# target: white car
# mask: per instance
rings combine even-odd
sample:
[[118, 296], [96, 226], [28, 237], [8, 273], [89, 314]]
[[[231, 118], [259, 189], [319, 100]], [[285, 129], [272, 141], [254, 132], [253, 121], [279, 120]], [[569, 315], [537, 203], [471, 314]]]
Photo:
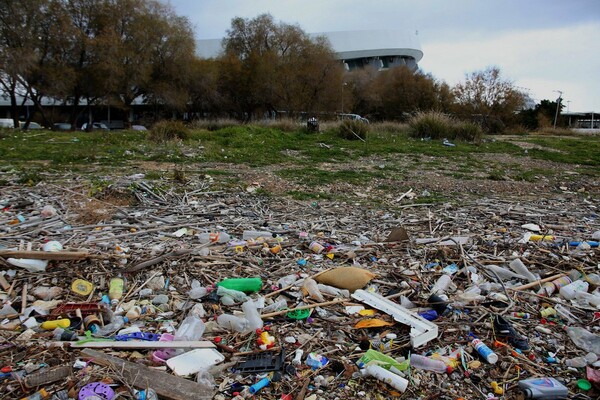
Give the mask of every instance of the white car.
[[[93, 122], [92, 125], [92, 130], [110, 130], [105, 124], [98, 122]], [[82, 131], [87, 131], [88, 125], [88, 123], [84, 123], [81, 128]]]

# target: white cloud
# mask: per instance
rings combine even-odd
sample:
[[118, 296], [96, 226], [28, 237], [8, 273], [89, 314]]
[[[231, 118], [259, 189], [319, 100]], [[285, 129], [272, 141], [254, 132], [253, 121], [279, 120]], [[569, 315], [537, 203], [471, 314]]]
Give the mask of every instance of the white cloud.
[[465, 73], [481, 70], [492, 64], [500, 67], [504, 77], [513, 80], [516, 85], [530, 89], [532, 97], [538, 99], [555, 99], [559, 96], [553, 90], [562, 90], [564, 98], [571, 101], [570, 109], [575, 111], [600, 110], [600, 85], [597, 74], [600, 69], [600, 55], [597, 51], [597, 39], [600, 35], [600, 23], [579, 25], [568, 28], [548, 29], [540, 29], [528, 31], [515, 31], [483, 40], [465, 38], [460, 41], [422, 43], [424, 57], [420, 64], [421, 68], [452, 85], [464, 79]]

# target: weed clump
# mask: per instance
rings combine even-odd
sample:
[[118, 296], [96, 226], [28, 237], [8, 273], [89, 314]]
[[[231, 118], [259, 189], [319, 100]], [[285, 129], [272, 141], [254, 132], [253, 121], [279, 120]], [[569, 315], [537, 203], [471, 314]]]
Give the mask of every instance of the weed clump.
[[188, 138], [189, 134], [189, 130], [182, 122], [178, 121], [168, 121], [160, 121], [153, 126], [148, 136], [148, 139], [156, 143], [162, 143], [177, 140], [184, 140]]
[[348, 140], [366, 140], [367, 136], [369, 132], [369, 125], [363, 122], [354, 120], [344, 120], [339, 127], [338, 132], [338, 137]]
[[409, 133], [412, 137], [421, 138], [459, 140], [465, 141], [478, 142], [482, 139], [483, 131], [480, 125], [472, 122], [464, 121], [459, 121], [440, 112], [431, 111], [429, 112], [420, 112], [409, 120]]

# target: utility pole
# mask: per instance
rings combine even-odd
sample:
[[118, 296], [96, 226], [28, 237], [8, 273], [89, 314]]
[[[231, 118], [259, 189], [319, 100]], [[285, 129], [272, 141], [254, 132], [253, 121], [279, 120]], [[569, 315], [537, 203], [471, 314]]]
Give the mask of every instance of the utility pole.
[[554, 121], [554, 129], [556, 129], [557, 119], [560, 107], [560, 106], [562, 95], [563, 92], [559, 90], [554, 91], [559, 93], [559, 97], [557, 100], [557, 104], [555, 116]]

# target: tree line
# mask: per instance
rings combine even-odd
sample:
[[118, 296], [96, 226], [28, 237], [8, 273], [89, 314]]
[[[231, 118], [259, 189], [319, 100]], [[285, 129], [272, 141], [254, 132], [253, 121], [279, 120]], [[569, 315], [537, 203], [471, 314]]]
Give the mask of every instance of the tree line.
[[351, 112], [362, 114], [374, 120], [403, 120], [417, 111], [435, 110], [471, 119], [478, 118], [492, 130], [520, 123], [534, 124], [540, 121], [530, 115], [524, 120], [517, 111], [522, 109], [527, 97], [508, 80], [503, 79], [497, 66], [466, 75], [464, 81], [452, 87], [430, 75], [400, 67], [378, 72], [373, 69], [345, 71], [325, 37], [312, 38], [298, 26], [275, 21], [271, 15], [264, 14], [251, 19], [234, 18], [224, 39], [222, 52], [215, 59], [201, 59], [196, 54], [193, 28], [188, 18], [176, 14], [171, 6], [156, 0], [0, 0], [0, 88], [10, 99], [12, 116], [16, 119], [22, 114], [23, 98], [30, 99], [36, 107], [37, 117], [44, 125], [51, 125], [53, 116], [47, 115], [41, 99], [53, 99], [57, 104], [72, 105], [69, 119], [72, 124], [88, 109], [104, 104], [120, 109], [127, 118], [134, 102], [140, 99], [169, 115], [226, 116], [246, 120], [281, 114], [288, 115]]

